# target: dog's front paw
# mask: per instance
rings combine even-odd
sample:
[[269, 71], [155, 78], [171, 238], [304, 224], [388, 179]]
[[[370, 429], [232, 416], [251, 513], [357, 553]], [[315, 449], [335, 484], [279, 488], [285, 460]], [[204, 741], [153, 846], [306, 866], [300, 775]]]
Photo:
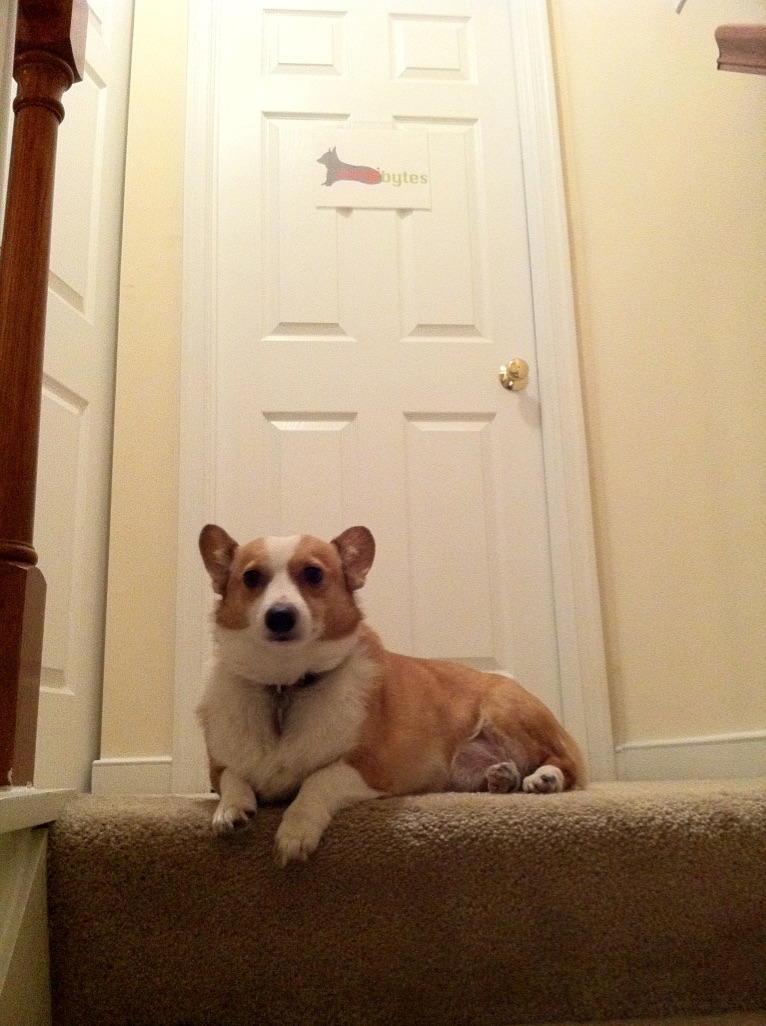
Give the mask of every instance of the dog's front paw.
[[214, 814], [212, 822], [213, 828], [219, 836], [228, 836], [249, 826], [256, 814], [256, 802], [237, 804], [221, 800], [218, 805]]
[[523, 791], [530, 793], [557, 793], [564, 791], [564, 776], [562, 771], [557, 767], [549, 765], [543, 765], [532, 774], [525, 778], [522, 785]]
[[330, 818], [311, 816], [299, 813], [292, 813], [289, 808], [285, 813], [276, 834], [275, 841], [275, 856], [283, 867], [291, 861], [299, 860], [304, 861], [316, 850]]

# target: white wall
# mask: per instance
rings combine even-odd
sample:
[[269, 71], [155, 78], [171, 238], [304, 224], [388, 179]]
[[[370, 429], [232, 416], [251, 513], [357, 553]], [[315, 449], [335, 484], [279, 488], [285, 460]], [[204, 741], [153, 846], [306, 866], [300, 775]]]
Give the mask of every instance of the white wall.
[[117, 381], [101, 757], [164, 755], [170, 751], [172, 738], [172, 687], [174, 671], [179, 403], [179, 372], [181, 324], [181, 280], [187, 0], [135, 0], [134, 51], [131, 78], [118, 340]]
[[766, 22], [764, 0], [689, 0], [681, 16], [660, 0], [552, 0], [551, 9], [558, 72], [583, 375], [613, 715], [617, 740], [632, 746], [658, 740], [745, 734], [766, 735], [766, 424], [763, 399], [766, 350], [766, 77], [716, 72], [715, 26], [732, 22]]

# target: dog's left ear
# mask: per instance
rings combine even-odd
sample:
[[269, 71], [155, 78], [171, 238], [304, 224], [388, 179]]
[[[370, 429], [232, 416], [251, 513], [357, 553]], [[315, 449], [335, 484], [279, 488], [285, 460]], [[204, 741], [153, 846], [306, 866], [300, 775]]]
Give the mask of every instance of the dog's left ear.
[[221, 596], [225, 595], [231, 563], [238, 544], [224, 530], [216, 525], [208, 524], [202, 529], [199, 539], [199, 548], [206, 568], [212, 580], [214, 591]]
[[375, 543], [373, 535], [366, 527], [356, 526], [346, 530], [332, 541], [339, 553], [343, 567], [347, 585], [350, 591], [358, 590], [364, 585], [367, 574], [373, 563], [375, 552]]

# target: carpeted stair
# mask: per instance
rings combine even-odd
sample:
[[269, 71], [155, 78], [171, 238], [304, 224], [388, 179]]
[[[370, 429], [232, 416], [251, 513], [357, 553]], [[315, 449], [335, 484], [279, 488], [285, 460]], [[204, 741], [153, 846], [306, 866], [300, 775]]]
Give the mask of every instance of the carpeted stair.
[[337, 816], [312, 861], [279, 869], [271, 855], [280, 808], [263, 808], [251, 829], [229, 841], [216, 838], [209, 827], [214, 801], [205, 797], [77, 798], [52, 828], [49, 849], [49, 901], [55, 1026], [507, 1026], [518, 1023], [732, 1013], [726, 1024], [766, 1022], [766, 920], [766, 780], [695, 783], [605, 784], [567, 795], [436, 795], [369, 802]]

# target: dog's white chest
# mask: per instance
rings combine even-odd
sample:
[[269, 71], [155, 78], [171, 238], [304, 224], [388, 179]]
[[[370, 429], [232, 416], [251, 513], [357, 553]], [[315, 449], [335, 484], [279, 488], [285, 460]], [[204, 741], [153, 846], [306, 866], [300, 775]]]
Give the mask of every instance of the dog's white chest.
[[366, 673], [359, 673], [360, 667], [349, 666], [318, 681], [294, 690], [283, 688], [281, 695], [272, 688], [247, 682], [229, 673], [219, 665], [213, 667], [200, 709], [211, 762], [230, 769], [251, 786], [259, 797], [268, 800], [290, 798], [311, 773], [350, 752], [356, 744], [365, 713]]

